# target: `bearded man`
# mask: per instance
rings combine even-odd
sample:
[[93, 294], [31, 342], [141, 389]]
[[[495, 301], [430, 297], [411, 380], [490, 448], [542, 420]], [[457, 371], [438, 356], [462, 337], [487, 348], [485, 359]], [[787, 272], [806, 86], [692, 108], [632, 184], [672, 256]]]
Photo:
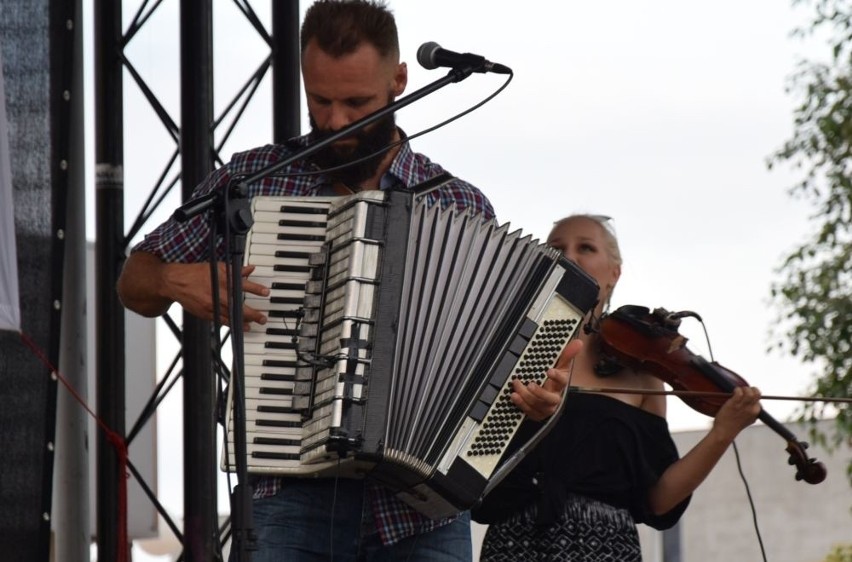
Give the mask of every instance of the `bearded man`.
[[[468, 512], [442, 520], [429, 520], [398, 500], [388, 488], [369, 480], [264, 476], [254, 480], [253, 514], [259, 550], [252, 555], [255, 562], [318, 560], [349, 560], [470, 561], [472, 553]], [[407, 65], [401, 62], [394, 15], [381, 3], [368, 0], [319, 0], [308, 9], [301, 30], [302, 73], [312, 132], [281, 145], [269, 145], [236, 154], [228, 163], [210, 174], [194, 191], [193, 199], [217, 190], [226, 190], [235, 176], [251, 176], [389, 104], [406, 89]], [[347, 195], [364, 190], [389, 189], [407, 190], [446, 172], [442, 167], [412, 150], [390, 115], [312, 155], [247, 186], [249, 196], [324, 196]], [[205, 217], [197, 216], [183, 223], [168, 219], [131, 250], [117, 287], [124, 306], [148, 317], [163, 315], [174, 302], [196, 317], [229, 325], [225, 264], [220, 263], [219, 308], [215, 310], [207, 255], [209, 230]], [[494, 216], [491, 204], [481, 191], [464, 181], [454, 178], [426, 196], [429, 203], [473, 211], [488, 220]], [[522, 410], [539, 418], [554, 412], [561, 388], [518, 388]], [[242, 269], [244, 292], [249, 295], [269, 296], [268, 288], [247, 278], [255, 268], [249, 264]], [[268, 321], [263, 311], [243, 306], [245, 328]], [[218, 259], [226, 259], [220, 245]]]

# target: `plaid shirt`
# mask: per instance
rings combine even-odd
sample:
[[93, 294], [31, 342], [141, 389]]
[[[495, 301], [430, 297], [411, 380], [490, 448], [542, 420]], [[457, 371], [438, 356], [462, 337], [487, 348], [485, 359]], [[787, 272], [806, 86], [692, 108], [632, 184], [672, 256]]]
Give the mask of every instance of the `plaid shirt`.
[[[145, 237], [133, 250], [154, 253], [166, 262], [194, 263], [207, 260], [209, 244], [209, 226], [204, 213], [182, 223], [170, 218]], [[268, 145], [234, 155], [229, 163], [210, 174], [192, 193], [193, 199], [211, 192], [227, 188], [233, 176], [249, 176], [291, 155], [294, 148], [308, 146], [307, 135], [289, 141], [292, 146]], [[257, 195], [292, 196], [313, 196], [330, 194], [331, 182], [321, 175], [316, 175], [316, 168], [312, 165], [298, 161], [285, 169], [248, 186], [249, 198]], [[423, 155], [413, 152], [405, 142], [382, 180], [382, 187], [408, 189], [444, 172], [443, 168]], [[487, 219], [495, 217], [490, 201], [476, 188], [460, 179], [455, 179], [447, 185], [427, 196], [430, 206], [439, 200], [442, 206], [454, 205], [459, 209], [469, 208]], [[224, 257], [224, 245], [220, 239], [217, 246], [220, 260]]]
[[[183, 223], [178, 222], [171, 218], [150, 233], [132, 251], [144, 251], [155, 254], [167, 262], [191, 263], [207, 260], [209, 228], [205, 216], [199, 215]], [[371, 507], [375, 525], [383, 544], [392, 544], [409, 536], [424, 533], [448, 523], [454, 519], [432, 520], [422, 515], [395, 497], [391, 491], [379, 484], [368, 482], [366, 489], [366, 499]], [[229, 163], [210, 174], [195, 190], [192, 197], [196, 198], [212, 191], [226, 189], [233, 175], [251, 175], [289, 156], [293, 150], [308, 144], [308, 138], [303, 136], [293, 140], [287, 145], [268, 145], [235, 155]], [[301, 175], [316, 170], [312, 165], [297, 161], [285, 169], [248, 186], [249, 196], [268, 195], [314, 196], [328, 193], [331, 187], [329, 180], [320, 175]], [[424, 155], [413, 152], [405, 142], [382, 180], [383, 188], [398, 188], [409, 189], [444, 172], [443, 168], [432, 162]], [[493, 218], [494, 214], [490, 201], [476, 188], [460, 179], [453, 179], [450, 183], [427, 196], [429, 204], [454, 205], [460, 209], [470, 208], [487, 219]], [[285, 479], [277, 477], [260, 477], [255, 482], [255, 499], [277, 494]], [[221, 238], [218, 242], [219, 259], [223, 258], [224, 250]]]

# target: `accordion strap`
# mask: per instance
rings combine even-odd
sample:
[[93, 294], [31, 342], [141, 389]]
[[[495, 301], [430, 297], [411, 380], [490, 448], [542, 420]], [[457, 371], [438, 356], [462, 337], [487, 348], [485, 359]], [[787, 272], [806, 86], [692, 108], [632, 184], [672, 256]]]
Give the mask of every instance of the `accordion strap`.
[[412, 187], [411, 190], [417, 198], [425, 196], [443, 186], [456, 178], [451, 173], [444, 171], [444, 172], [435, 176]]

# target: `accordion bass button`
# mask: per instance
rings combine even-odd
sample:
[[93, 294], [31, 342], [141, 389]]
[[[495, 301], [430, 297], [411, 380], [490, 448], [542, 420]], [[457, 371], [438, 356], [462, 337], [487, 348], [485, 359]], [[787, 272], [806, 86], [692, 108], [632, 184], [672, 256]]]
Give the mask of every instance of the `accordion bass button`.
[[327, 254], [325, 251], [321, 251], [309, 255], [308, 260], [308, 264], [311, 266], [319, 266], [324, 265], [327, 261]]
[[316, 280], [308, 280], [305, 285], [305, 294], [321, 294], [323, 291], [323, 287], [324, 285], [322, 281]]
[[300, 327], [299, 336], [304, 337], [316, 338], [318, 334], [318, 329], [317, 324], [313, 323], [302, 323]]

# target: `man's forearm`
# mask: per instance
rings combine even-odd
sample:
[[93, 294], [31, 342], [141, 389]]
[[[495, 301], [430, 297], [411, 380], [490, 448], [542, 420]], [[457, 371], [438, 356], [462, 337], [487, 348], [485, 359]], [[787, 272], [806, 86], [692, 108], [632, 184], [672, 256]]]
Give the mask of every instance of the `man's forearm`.
[[117, 284], [118, 296], [125, 307], [146, 317], [154, 317], [164, 314], [171, 305], [173, 301], [162, 293], [163, 285], [163, 275], [165, 264], [156, 255], [145, 252], [134, 252], [127, 258]]

